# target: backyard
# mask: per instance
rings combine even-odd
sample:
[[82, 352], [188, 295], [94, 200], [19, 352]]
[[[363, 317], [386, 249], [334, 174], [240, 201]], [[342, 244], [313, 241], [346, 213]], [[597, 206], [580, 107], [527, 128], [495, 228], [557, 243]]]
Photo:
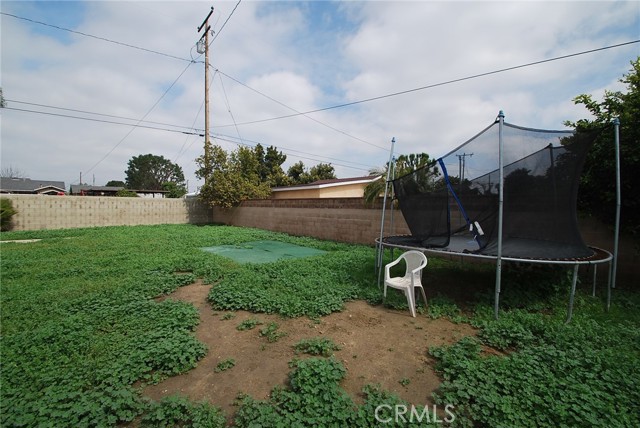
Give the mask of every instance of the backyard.
[[[505, 265], [500, 319], [493, 319], [494, 266], [431, 258], [422, 278], [430, 305], [420, 307], [416, 318], [411, 317], [402, 294], [392, 291], [384, 303], [377, 279], [374, 248], [291, 236], [262, 230], [221, 226], [163, 225], [1, 233], [1, 331], [0, 425], [22, 427], [104, 426], [161, 427], [425, 426], [484, 427], [640, 426], [640, 295], [635, 284], [621, 284], [613, 293], [611, 311], [604, 311], [605, 289], [602, 281], [594, 298], [589, 280], [579, 286], [572, 323], [565, 324], [570, 277], [564, 269]], [[314, 255], [259, 263], [239, 263], [221, 254], [201, 250], [214, 246], [237, 246], [256, 241], [275, 241], [321, 251]]]

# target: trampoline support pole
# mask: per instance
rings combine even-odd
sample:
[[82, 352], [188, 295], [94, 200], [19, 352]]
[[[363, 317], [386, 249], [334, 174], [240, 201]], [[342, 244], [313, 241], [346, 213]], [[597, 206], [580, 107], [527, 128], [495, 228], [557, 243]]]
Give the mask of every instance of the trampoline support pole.
[[504, 186], [503, 155], [503, 132], [504, 114], [501, 109], [498, 116], [499, 122], [499, 188], [498, 211], [498, 227], [496, 275], [494, 301], [494, 315], [497, 320], [499, 317], [499, 300], [501, 288], [502, 253], [503, 212], [504, 192], [503, 194]]
[[576, 291], [577, 277], [579, 264], [575, 264], [574, 266], [573, 273], [570, 295], [567, 318], [565, 324], [567, 324], [571, 321], [573, 309], [575, 292]]
[[[613, 264], [611, 278], [612, 288], [615, 288], [616, 284], [616, 279], [618, 252], [620, 219], [621, 203], [621, 189], [620, 166], [619, 128], [620, 123], [619, 118], [613, 118], [614, 130], [614, 134], [616, 170], [616, 206], [615, 229], [613, 257]], [[606, 308], [609, 309], [609, 303]]]
[[386, 207], [390, 175], [391, 171], [395, 142], [395, 137], [393, 137], [391, 141], [391, 147], [389, 159], [387, 166], [387, 173], [385, 181], [385, 189], [383, 201], [382, 214], [380, 233], [380, 238], [379, 243], [377, 248], [376, 263], [378, 270], [378, 287], [381, 288], [382, 263], [384, 259], [384, 246], [382, 242], [384, 234], [385, 211]]

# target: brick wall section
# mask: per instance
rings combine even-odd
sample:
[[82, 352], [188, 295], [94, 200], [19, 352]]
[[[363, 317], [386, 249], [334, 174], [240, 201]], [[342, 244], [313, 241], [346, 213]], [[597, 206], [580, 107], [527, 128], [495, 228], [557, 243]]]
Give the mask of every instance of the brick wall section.
[[184, 199], [156, 199], [136, 198], [102, 197], [49, 196], [37, 195], [2, 195], [3, 198], [11, 199], [17, 212], [13, 219], [13, 230], [32, 230], [131, 225], [172, 224], [206, 224], [214, 222], [211, 209], [202, 204], [194, 198]]
[[[306, 236], [335, 241], [373, 245], [376, 237], [379, 237], [382, 215], [382, 202], [367, 206], [361, 198], [325, 198], [321, 199], [287, 199], [255, 200], [243, 202], [240, 207], [228, 210], [214, 209], [214, 222], [238, 226], [251, 227], [287, 233], [298, 236]], [[391, 230], [391, 216], [389, 210], [385, 216], [385, 235], [394, 234], [406, 234], [410, 231], [398, 210], [394, 214], [393, 230]]]

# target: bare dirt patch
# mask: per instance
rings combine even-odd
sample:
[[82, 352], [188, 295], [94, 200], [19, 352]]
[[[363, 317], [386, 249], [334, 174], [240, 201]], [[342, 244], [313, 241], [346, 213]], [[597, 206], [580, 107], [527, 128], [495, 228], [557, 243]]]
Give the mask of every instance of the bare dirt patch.
[[[421, 314], [414, 318], [407, 311], [397, 311], [359, 301], [347, 302], [343, 311], [315, 320], [305, 318], [286, 319], [277, 315], [257, 314], [244, 311], [230, 312], [213, 310], [207, 299], [210, 287], [199, 282], [180, 288], [166, 298], [190, 302], [199, 309], [201, 321], [195, 332], [197, 338], [208, 346], [208, 353], [193, 370], [178, 376], [171, 377], [156, 385], [147, 386], [142, 394], [156, 400], [177, 393], [196, 401], [207, 401], [223, 409], [230, 419], [238, 408], [232, 405], [240, 392], [261, 400], [267, 399], [274, 385], [286, 385], [290, 369], [288, 363], [297, 356], [292, 346], [303, 339], [320, 336], [329, 338], [342, 348], [334, 354], [345, 366], [347, 374], [341, 385], [356, 402], [362, 402], [361, 390], [367, 384], [380, 384], [383, 389], [394, 392], [409, 403], [419, 405], [432, 404], [431, 395], [441, 382], [433, 370], [433, 361], [428, 354], [428, 347], [454, 343], [464, 336], [475, 335], [475, 330], [467, 324], [456, 324], [444, 319], [433, 320]], [[272, 322], [278, 323], [279, 331], [288, 334], [271, 344], [260, 334], [260, 330]], [[235, 328], [242, 322], [252, 317], [264, 323], [251, 330], [239, 331]], [[227, 370], [215, 372], [216, 365], [227, 359], [234, 359], [235, 366]]]

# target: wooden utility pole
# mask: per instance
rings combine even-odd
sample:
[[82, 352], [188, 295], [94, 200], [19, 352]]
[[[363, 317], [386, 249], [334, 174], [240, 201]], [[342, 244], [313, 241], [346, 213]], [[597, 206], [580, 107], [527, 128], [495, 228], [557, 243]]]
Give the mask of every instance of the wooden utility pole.
[[205, 134], [204, 157], [206, 167], [208, 167], [210, 159], [210, 130], [209, 107], [209, 38], [210, 28], [208, 21], [214, 10], [213, 5], [210, 11], [204, 21], [197, 29], [198, 33], [204, 28], [204, 34], [200, 40], [201, 42], [204, 38], [205, 68]]

